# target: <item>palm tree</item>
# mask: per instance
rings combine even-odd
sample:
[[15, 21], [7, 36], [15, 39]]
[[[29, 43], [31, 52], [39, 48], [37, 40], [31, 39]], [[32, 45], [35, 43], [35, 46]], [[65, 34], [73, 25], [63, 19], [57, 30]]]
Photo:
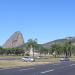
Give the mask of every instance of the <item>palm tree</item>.
[[73, 47], [71, 43], [71, 41], [68, 41], [64, 43], [63, 48], [64, 54], [67, 56], [71, 56], [72, 49]]
[[33, 59], [34, 57], [34, 51], [37, 45], [37, 39], [32, 40], [34, 39], [29, 39], [26, 46], [28, 48], [31, 50], [32, 50], [33, 54]]
[[61, 46], [58, 44], [53, 44], [50, 48], [52, 54], [53, 52], [54, 57], [56, 57], [56, 55], [60, 55], [61, 53]]

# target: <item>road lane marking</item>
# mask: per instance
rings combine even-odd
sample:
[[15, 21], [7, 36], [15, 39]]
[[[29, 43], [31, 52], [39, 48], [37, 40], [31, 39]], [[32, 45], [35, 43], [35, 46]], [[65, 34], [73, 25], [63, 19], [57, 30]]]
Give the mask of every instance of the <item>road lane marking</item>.
[[75, 64], [71, 64], [70, 66], [75, 66]]
[[49, 70], [41, 72], [42, 74], [54, 71], [54, 69], [50, 69], [52, 70]]
[[34, 68], [30, 68], [26, 69], [20, 69], [19, 71], [29, 70], [36, 69]]

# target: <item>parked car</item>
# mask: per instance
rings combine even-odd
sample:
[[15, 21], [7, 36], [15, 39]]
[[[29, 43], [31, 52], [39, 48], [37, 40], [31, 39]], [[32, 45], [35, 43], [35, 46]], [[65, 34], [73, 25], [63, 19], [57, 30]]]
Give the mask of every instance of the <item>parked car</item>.
[[70, 61], [68, 57], [64, 57], [60, 59], [60, 61], [65, 62], [66, 61]]
[[31, 62], [35, 61], [34, 58], [30, 57], [23, 57], [22, 60], [26, 62]]

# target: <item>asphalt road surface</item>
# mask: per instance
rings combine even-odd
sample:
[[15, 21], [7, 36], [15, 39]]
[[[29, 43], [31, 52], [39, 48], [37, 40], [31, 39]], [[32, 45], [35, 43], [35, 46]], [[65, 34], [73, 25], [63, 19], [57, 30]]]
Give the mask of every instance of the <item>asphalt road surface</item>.
[[24, 67], [9, 69], [4, 69], [0, 68], [0, 75], [75, 75], [75, 62], [62, 62], [64, 63], [51, 64], [41, 65], [37, 65], [28, 67]]

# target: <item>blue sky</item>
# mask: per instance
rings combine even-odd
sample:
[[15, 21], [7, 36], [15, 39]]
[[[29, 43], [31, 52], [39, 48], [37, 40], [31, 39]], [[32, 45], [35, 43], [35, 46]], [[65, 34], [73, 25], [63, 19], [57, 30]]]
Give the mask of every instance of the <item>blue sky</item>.
[[0, 0], [0, 45], [2, 45], [13, 33], [17, 31], [21, 31], [23, 35], [25, 42], [30, 38], [34, 38], [33, 39], [37, 38], [39, 43], [45, 43], [53, 40], [62, 38], [70, 36], [75, 36], [75, 0]]

